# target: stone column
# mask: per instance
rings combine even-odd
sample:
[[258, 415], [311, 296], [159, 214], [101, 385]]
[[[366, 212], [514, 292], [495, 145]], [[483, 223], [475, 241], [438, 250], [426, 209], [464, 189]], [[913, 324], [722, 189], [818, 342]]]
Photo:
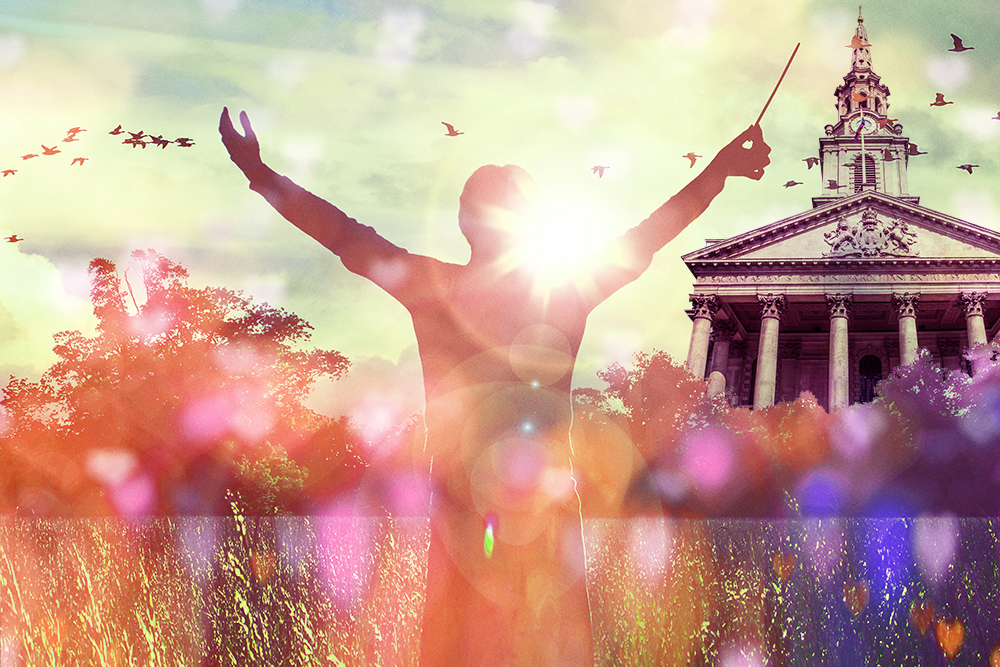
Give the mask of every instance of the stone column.
[[849, 294], [825, 295], [830, 315], [829, 362], [828, 398], [829, 402], [829, 412], [832, 413], [848, 406], [850, 401], [850, 388], [849, 379], [850, 373], [848, 335], [848, 319], [853, 302], [853, 296]]
[[897, 314], [899, 330], [899, 346], [900, 365], [906, 365], [914, 361], [917, 357], [918, 348], [916, 318], [916, 306], [919, 299], [919, 294], [905, 293], [901, 294], [893, 293], [892, 298], [893, 308]]
[[727, 376], [727, 373], [731, 341], [737, 332], [737, 327], [735, 323], [730, 320], [720, 320], [714, 324], [712, 329], [711, 338], [714, 342], [711, 371], [718, 371]]
[[690, 372], [700, 379], [705, 377], [708, 351], [713, 317], [720, 307], [717, 298], [713, 295], [704, 295], [692, 294], [689, 298], [694, 308], [690, 312], [693, 322], [693, 326], [687, 361], [687, 366]]
[[968, 347], [971, 348], [978, 344], [987, 344], [987, 339], [983, 315], [983, 308], [986, 297], [985, 293], [970, 292], [972, 293], [961, 292], [958, 297], [958, 303], [961, 307], [966, 320], [968, 339]]
[[780, 317], [786, 305], [783, 295], [770, 294], [765, 295], [757, 295], [761, 311], [761, 327], [757, 361], [757, 370], [755, 382], [753, 410], [759, 410], [773, 405], [775, 397], [778, 344], [778, 334]]
[[[966, 320], [968, 345], [968, 351], [977, 345], [985, 345], [987, 341], [983, 314], [983, 310], [986, 294], [974, 292], [963, 292], [958, 295], [958, 303], [961, 307]], [[969, 357], [972, 364], [972, 374], [977, 372], [975, 359]]]

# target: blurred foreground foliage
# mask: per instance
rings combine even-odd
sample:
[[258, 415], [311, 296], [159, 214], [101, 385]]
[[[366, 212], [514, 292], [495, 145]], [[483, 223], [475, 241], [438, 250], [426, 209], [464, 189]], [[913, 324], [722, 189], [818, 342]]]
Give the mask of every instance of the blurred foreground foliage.
[[603, 503], [594, 481], [606, 476], [607, 461], [582, 468], [592, 487], [584, 487], [584, 507], [597, 516], [656, 514], [662, 510], [676, 517], [764, 517], [841, 516], [878, 517], [953, 514], [961, 516], [997, 516], [1000, 508], [1000, 348], [985, 344], [966, 353], [976, 371], [973, 377], [962, 371], [942, 369], [924, 349], [914, 363], [896, 368], [878, 387], [876, 400], [828, 414], [807, 391], [796, 400], [757, 411], [730, 406], [724, 395], [706, 396], [707, 385], [663, 352], [637, 354], [631, 369], [615, 364], [598, 374], [607, 386], [574, 391], [575, 426], [585, 444], [583, 458], [588, 461], [585, 431], [598, 420], [611, 422], [632, 441], [633, 463], [619, 508]]
[[133, 252], [132, 259], [142, 267], [141, 285], [133, 285], [110, 260], [96, 259], [90, 263], [91, 298], [97, 322], [95, 336], [67, 330], [54, 335], [58, 361], [37, 381], [12, 377], [4, 389], [0, 445], [0, 511], [39, 515], [229, 514], [226, 491], [234, 491], [240, 512], [258, 515], [308, 511], [312, 499], [337, 495], [356, 486], [364, 469], [359, 444], [345, 418], [333, 419], [311, 410], [305, 402], [315, 380], [322, 377], [339, 378], [351, 363], [339, 352], [299, 348], [310, 339], [311, 326], [296, 315], [223, 288], [192, 288], [184, 268], [152, 250]]

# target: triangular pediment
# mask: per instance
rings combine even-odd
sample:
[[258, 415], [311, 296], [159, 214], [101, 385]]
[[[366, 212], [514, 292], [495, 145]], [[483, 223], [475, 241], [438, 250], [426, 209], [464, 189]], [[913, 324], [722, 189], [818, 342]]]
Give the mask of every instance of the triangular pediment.
[[681, 258], [688, 264], [743, 262], [764, 263], [808, 260], [843, 261], [876, 260], [1000, 260], [1000, 233], [973, 224], [878, 192], [864, 192], [799, 214], [732, 238], [714, 242]]

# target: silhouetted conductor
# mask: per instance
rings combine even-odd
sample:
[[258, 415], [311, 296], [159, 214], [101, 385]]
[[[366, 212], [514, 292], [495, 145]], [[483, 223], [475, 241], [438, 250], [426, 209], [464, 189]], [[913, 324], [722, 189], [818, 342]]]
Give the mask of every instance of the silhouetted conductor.
[[[571, 280], [540, 293], [531, 268], [510, 265], [511, 252], [518, 242], [516, 220], [529, 212], [535, 182], [520, 167], [487, 165], [473, 172], [460, 196], [459, 225], [471, 248], [470, 261], [462, 266], [407, 252], [265, 165], [247, 115], [239, 114], [244, 134], [237, 132], [225, 108], [220, 119], [222, 142], [250, 183], [281, 215], [340, 257], [347, 269], [374, 282], [400, 302], [412, 317], [422, 366], [426, 401], [427, 453], [432, 456], [432, 531], [421, 655], [421, 665], [592, 665], [593, 661], [578, 508], [572, 485], [569, 435], [572, 372], [590, 311], [649, 267], [654, 254], [705, 210], [731, 175], [760, 180], [770, 152], [758, 125], [753, 125], [722, 149], [698, 176], [641, 223], [610, 243], [583, 283]], [[484, 531], [488, 528], [497, 545], [484, 554]]]

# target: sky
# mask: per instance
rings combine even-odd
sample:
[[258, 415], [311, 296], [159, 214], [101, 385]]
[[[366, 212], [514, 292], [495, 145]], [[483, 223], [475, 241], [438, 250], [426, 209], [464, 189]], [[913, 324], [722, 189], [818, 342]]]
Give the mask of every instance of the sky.
[[[350, 377], [316, 388], [315, 407], [371, 424], [396, 421], [423, 405], [415, 338], [406, 311], [377, 287], [346, 271], [335, 256], [281, 218], [245, 181], [218, 139], [221, 108], [249, 112], [266, 163], [409, 251], [464, 264], [469, 249], [457, 225], [458, 196], [467, 177], [482, 164], [518, 164], [534, 175], [541, 193], [583, 240], [609, 240], [639, 222], [690, 180], [722, 146], [754, 122], [797, 43], [802, 44], [761, 124], [773, 160], [760, 182], [732, 178], [708, 210], [658, 254], [650, 271], [594, 310], [578, 359], [575, 386], [601, 386], [595, 372], [613, 362], [628, 363], [634, 352], [661, 349], [684, 361], [692, 327], [685, 313], [693, 278], [679, 258], [713, 238], [731, 237], [806, 210], [821, 192], [819, 170], [807, 171], [803, 157], [816, 155], [824, 126], [836, 122], [833, 91], [849, 70], [858, 5], [840, 0], [436, 0], [413, 2], [345, 0], [0, 0], [0, 170], [17, 170], [0, 181], [0, 236], [19, 235], [24, 241], [0, 244], [0, 375], [36, 378], [54, 361], [52, 334], [64, 330], [93, 331], [86, 268], [96, 256], [111, 259], [132, 276], [131, 250], [152, 248], [188, 268], [193, 286], [223, 286], [300, 315], [314, 326], [312, 345], [342, 352], [354, 363]], [[862, 8], [875, 71], [890, 90], [890, 113], [926, 154], [909, 162], [909, 190], [926, 207], [1000, 231], [1000, 93], [1000, 45], [995, 38], [1000, 6], [992, 0], [874, 0]], [[131, 147], [109, 132], [119, 125], [126, 131], [193, 140], [191, 146]], [[950, 54], [952, 31], [975, 50]], [[61, 154], [20, 158], [56, 145]], [[971, 175], [954, 167], [964, 162], [982, 165]], [[938, 91], [955, 104], [930, 107]], [[84, 128], [72, 143], [62, 141], [73, 126]], [[464, 133], [445, 137], [445, 120]], [[692, 169], [683, 154], [705, 155]], [[600, 179], [590, 168], [609, 166]]]

